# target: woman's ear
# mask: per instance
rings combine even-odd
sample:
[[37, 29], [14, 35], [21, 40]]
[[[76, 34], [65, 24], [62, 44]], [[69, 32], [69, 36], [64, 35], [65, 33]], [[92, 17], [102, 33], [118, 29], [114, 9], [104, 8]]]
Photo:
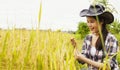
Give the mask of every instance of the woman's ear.
[[104, 20], [103, 18], [100, 22], [100, 24], [104, 24]]
[[101, 22], [99, 23], [103, 25], [103, 22]]
[[104, 19], [102, 19], [101, 24], [104, 24]]

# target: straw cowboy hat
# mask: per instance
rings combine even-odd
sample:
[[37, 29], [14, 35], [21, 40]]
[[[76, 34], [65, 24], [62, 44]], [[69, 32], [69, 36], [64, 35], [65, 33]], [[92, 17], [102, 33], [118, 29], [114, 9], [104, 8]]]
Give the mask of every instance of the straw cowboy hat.
[[113, 22], [114, 21], [114, 17], [112, 13], [108, 11], [105, 11], [105, 7], [100, 4], [96, 4], [98, 5], [90, 5], [89, 9], [83, 9], [80, 13], [81, 18], [82, 17], [93, 16], [99, 16], [99, 15], [103, 17], [105, 20], [104, 20], [106, 24], [109, 24]]

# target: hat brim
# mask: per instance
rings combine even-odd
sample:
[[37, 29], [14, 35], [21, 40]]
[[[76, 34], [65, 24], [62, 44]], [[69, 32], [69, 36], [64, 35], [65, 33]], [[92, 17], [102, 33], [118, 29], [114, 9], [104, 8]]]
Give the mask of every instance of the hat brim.
[[80, 14], [81, 17], [94, 16], [98, 16], [99, 15], [101, 16], [105, 19], [105, 23], [108, 24], [112, 23], [114, 21], [114, 17], [112, 13], [107, 11], [103, 12], [96, 13], [92, 13], [87, 9], [85, 9], [81, 11]]
[[92, 16], [96, 16], [102, 14], [104, 12], [94, 13], [91, 12], [87, 9], [85, 9], [81, 11], [80, 14], [81, 17]]

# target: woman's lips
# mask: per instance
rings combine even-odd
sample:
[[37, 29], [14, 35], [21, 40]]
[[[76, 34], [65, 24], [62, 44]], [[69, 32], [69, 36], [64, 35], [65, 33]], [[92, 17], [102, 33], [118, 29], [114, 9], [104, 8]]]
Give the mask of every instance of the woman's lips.
[[90, 28], [91, 31], [95, 30], [93, 29], [95, 28]]

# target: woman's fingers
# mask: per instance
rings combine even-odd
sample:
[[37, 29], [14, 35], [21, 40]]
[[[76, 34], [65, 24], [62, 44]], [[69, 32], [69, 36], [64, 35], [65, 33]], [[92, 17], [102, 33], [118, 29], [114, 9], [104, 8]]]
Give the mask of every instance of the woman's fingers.
[[78, 59], [79, 58], [79, 54], [80, 54], [78, 50], [76, 49], [74, 49], [74, 55], [75, 59]]
[[75, 38], [71, 38], [71, 42], [75, 49], [76, 46], [76, 43], [74, 39]]

